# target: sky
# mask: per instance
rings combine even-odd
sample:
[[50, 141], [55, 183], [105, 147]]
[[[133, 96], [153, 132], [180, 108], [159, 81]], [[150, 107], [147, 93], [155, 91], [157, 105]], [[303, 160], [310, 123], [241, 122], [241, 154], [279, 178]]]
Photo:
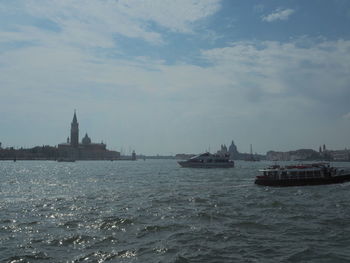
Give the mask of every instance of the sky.
[[199, 153], [209, 149], [214, 152], [223, 144], [229, 145], [233, 139], [240, 152], [248, 152], [252, 143], [254, 152], [265, 153], [270, 150], [285, 151], [306, 148], [316, 149], [324, 144], [330, 149], [350, 148], [350, 1], [346, 0], [161, 0], [0, 0], [0, 141], [3, 147], [31, 147], [37, 145], [56, 145], [66, 141], [75, 108], [77, 113], [81, 139], [87, 131], [93, 142], [106, 142], [108, 148], [129, 153], [133, 150], [143, 154]]

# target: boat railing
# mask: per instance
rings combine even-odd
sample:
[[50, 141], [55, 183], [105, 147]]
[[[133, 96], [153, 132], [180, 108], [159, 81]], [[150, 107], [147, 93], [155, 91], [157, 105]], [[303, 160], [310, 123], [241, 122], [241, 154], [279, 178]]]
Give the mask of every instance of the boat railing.
[[263, 173], [261, 174], [263, 175], [256, 177], [260, 179], [277, 180], [291, 180], [308, 179], [324, 177], [328, 177], [332, 176], [341, 175], [343, 170], [340, 171], [335, 168], [331, 168], [325, 167], [321, 169], [304, 169], [306, 170], [289, 169], [283, 170], [285, 169], [264, 169], [258, 170]]

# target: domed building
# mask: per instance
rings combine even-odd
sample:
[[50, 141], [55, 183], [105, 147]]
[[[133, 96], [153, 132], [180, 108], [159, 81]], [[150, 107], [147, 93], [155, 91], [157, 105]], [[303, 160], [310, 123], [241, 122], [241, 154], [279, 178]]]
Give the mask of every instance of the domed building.
[[67, 158], [79, 160], [111, 160], [120, 158], [120, 152], [107, 150], [106, 146], [103, 142], [99, 143], [92, 143], [92, 141], [88, 134], [86, 133], [80, 144], [79, 141], [79, 124], [76, 115], [75, 111], [71, 125], [71, 132], [70, 137], [68, 137], [66, 143], [62, 143], [58, 145], [59, 157], [62, 158]]
[[86, 146], [87, 145], [91, 144], [91, 139], [89, 138], [87, 133], [86, 133], [84, 138], [82, 140], [82, 144]]
[[234, 142], [233, 139], [230, 146], [229, 145], [229, 150], [228, 150], [230, 155], [230, 159], [235, 160], [239, 159], [240, 155], [240, 154], [237, 149], [237, 147]]

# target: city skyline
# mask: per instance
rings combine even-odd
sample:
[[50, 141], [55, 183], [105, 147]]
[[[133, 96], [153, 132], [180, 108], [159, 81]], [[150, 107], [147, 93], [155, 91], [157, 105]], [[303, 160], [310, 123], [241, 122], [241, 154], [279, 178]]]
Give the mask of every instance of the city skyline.
[[67, 124], [74, 109], [79, 113], [81, 135], [86, 133], [108, 144], [111, 149], [132, 149], [147, 155], [202, 152], [209, 147], [214, 150], [234, 140], [240, 152], [248, 152], [251, 143], [255, 152], [264, 153], [270, 150], [286, 151], [304, 148], [316, 149], [325, 143], [329, 149], [350, 148], [350, 109], [348, 105], [350, 98], [350, 32], [347, 25], [350, 21], [350, 2], [342, 0], [328, 1], [247, 1], [212, 0], [194, 1], [123, 1], [101, 0], [55, 1], [16, 0], [0, 2], [0, 89], [2, 100], [0, 111], [0, 140], [3, 146], [28, 147], [39, 145], [56, 145], [67, 138]]
[[[125, 154], [125, 152], [122, 147], [120, 152], [110, 151], [106, 149], [106, 144], [101, 141], [101, 143], [93, 143], [87, 132], [86, 131], [84, 136], [80, 136], [78, 119], [76, 110], [75, 108], [74, 112], [69, 135], [64, 143], [59, 143], [52, 148], [52, 145], [43, 144], [42, 148], [48, 147], [52, 149], [57, 147], [58, 151], [58, 155], [71, 156], [75, 154], [75, 159], [83, 158], [84, 159], [99, 159], [110, 158], [115, 159], [120, 158], [120, 155], [125, 156], [135, 154], [136, 155], [135, 150], [131, 150], [129, 146], [129, 152]], [[210, 147], [201, 152], [222, 152], [220, 153], [229, 152], [236, 159], [247, 159], [247, 156], [252, 155], [250, 156], [257, 155], [262, 157], [265, 153], [258, 153], [253, 151], [252, 143], [250, 146], [250, 152], [239, 151], [233, 139], [230, 144], [226, 146], [226, 143], [222, 144], [211, 151]], [[282, 151], [275, 151], [267, 150], [266, 156], [271, 155], [270, 159], [276, 159], [275, 156], [280, 154], [283, 158], [287, 158], [291, 152], [299, 152], [310, 154], [310, 153], [314, 154], [318, 151], [314, 149], [292, 149], [294, 150]], [[319, 149], [318, 153], [322, 153], [332, 154], [328, 156], [333, 156], [332, 153], [338, 154], [343, 151], [346, 156], [346, 161], [348, 158], [349, 151], [346, 147], [343, 149], [327, 149], [325, 144], [319, 146]], [[153, 156], [171, 156], [175, 157], [178, 155], [190, 155], [194, 153], [183, 152], [182, 153], [158, 154], [153, 154]], [[21, 147], [5, 146], [0, 141], [0, 149], [17, 149], [30, 150], [30, 148]], [[101, 152], [105, 152], [106, 156], [102, 157]], [[35, 148], [40, 148], [39, 144], [32, 147]], [[143, 152], [139, 154], [146, 156]], [[114, 156], [116, 153], [118, 157]], [[111, 153], [113, 157], [110, 156]]]

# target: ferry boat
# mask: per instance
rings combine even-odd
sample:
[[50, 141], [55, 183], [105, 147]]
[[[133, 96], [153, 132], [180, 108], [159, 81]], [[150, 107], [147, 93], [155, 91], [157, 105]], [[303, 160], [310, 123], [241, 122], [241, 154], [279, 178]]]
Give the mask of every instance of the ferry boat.
[[315, 163], [311, 164], [307, 164], [286, 166], [274, 165], [264, 169], [258, 170], [263, 174], [256, 177], [255, 184], [259, 185], [268, 186], [293, 186], [316, 185], [342, 183], [350, 181], [350, 170], [345, 168], [338, 168], [332, 167], [327, 163]]
[[195, 156], [185, 161], [178, 161], [179, 165], [183, 167], [198, 168], [233, 168], [234, 166], [234, 161], [230, 160], [228, 154], [212, 154], [208, 152], [207, 152]]

